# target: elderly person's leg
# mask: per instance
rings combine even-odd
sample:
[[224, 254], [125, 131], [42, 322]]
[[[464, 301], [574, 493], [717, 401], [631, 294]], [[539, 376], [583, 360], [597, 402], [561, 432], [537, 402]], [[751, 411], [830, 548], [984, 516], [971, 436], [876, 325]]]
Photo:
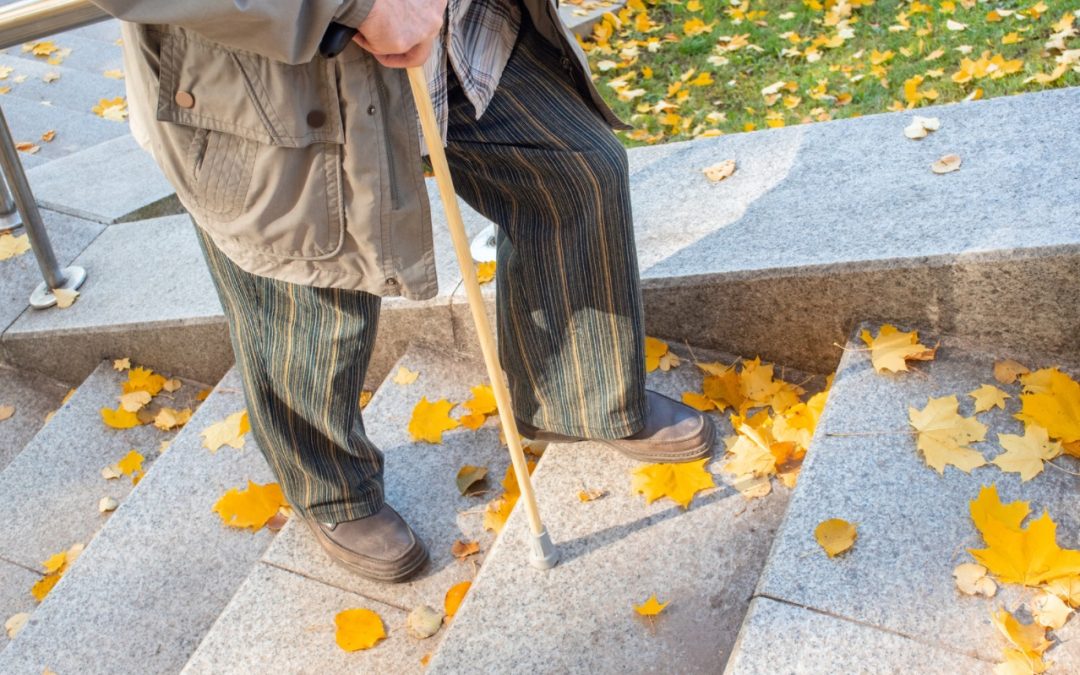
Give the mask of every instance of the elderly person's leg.
[[526, 23], [493, 99], [479, 121], [456, 80], [451, 77], [448, 156], [459, 195], [499, 225], [497, 279], [499, 339], [502, 362], [510, 380], [516, 413], [525, 436], [561, 440], [585, 438], [641, 440], [637, 444], [620, 441], [617, 447], [633, 457], [654, 461], [681, 461], [706, 455], [712, 438], [712, 428], [705, 417], [680, 403], [645, 390], [643, 319], [625, 151], [601, 117], [579, 92], [560, 60], [560, 53]]
[[365, 292], [297, 285], [245, 272], [224, 255], [202, 229], [195, 227], [228, 321], [236, 363], [242, 377], [252, 433], [292, 505], [310, 524], [321, 544], [339, 561], [372, 578], [394, 581], [419, 569], [427, 555], [406, 524], [383, 500], [383, 456], [366, 435], [358, 400], [375, 340], [381, 298]]

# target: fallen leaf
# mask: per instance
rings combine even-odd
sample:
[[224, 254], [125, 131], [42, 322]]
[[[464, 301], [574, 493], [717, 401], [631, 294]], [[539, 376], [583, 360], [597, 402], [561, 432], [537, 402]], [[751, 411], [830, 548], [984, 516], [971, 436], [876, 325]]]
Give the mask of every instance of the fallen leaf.
[[9, 639], [14, 639], [27, 623], [30, 617], [29, 613], [21, 612], [23, 613], [18, 613], [8, 618], [5, 623], [5, 630]]
[[42, 77], [42, 81], [46, 83], [51, 83], [56, 81], [61, 78], [61, 73], [54, 71], [47, 71]]
[[729, 159], [703, 169], [703, 174], [713, 183], [722, 181], [733, 175], [736, 169], [736, 164], [735, 160]]
[[48, 130], [41, 135], [41, 141], [47, 143], [51, 143], [55, 139], [57, 131], [53, 130]]
[[759, 431], [746, 424], [742, 424], [737, 429], [739, 435], [731, 446], [728, 451], [733, 458], [723, 465], [723, 471], [741, 477], [764, 477], [775, 473], [777, 464], [775, 455], [771, 452], [770, 443]]
[[497, 533], [501, 532], [516, 502], [516, 498], [501, 497], [493, 500], [486, 505], [483, 515], [482, 526], [487, 530]]
[[192, 415], [192, 411], [186, 408], [181, 410], [163, 407], [157, 414], [153, 420], [154, 426], [163, 431], [168, 431], [185, 425], [190, 419]]
[[182, 381], [178, 379], [172, 378], [174, 379], [167, 379], [164, 383], [162, 387], [165, 392], [172, 393], [178, 391], [182, 386]]
[[335, 617], [335, 641], [342, 650], [349, 652], [369, 649], [387, 636], [381, 618], [374, 612], [368, 609], [358, 608], [341, 611]]
[[1035, 596], [1030, 602], [1030, 611], [1036, 623], [1050, 630], [1057, 630], [1065, 625], [1073, 611], [1064, 601], [1054, 594], [1048, 592], [1044, 592]]
[[1014, 360], [1008, 359], [994, 363], [994, 377], [999, 383], [1008, 384], [1014, 383], [1020, 375], [1030, 373], [1030, 370], [1026, 367]]
[[1051, 369], [1048, 374], [1047, 391], [1021, 394], [1022, 410], [1017, 416], [1029, 426], [1033, 424], [1045, 428], [1050, 437], [1058, 440], [1066, 444], [1080, 441], [1080, 384], [1064, 373], [1056, 369]]
[[997, 585], [987, 574], [988, 570], [984, 566], [972, 563], [964, 563], [957, 566], [953, 572], [957, 588], [962, 592], [968, 595], [983, 595], [987, 597], [993, 597], [997, 590]]
[[1046, 628], [1035, 624], [1022, 624], [1010, 613], [1004, 609], [1000, 609], [992, 614], [992, 622], [998, 630], [1014, 648], [1029, 657], [1039, 657], [1052, 645], [1045, 637]]
[[136, 414], [126, 410], [121, 407], [114, 410], [106, 408], [101, 408], [100, 413], [104, 423], [108, 426], [115, 429], [127, 429], [139, 426], [140, 422]]
[[12, 417], [15, 411], [14, 406], [8, 405], [0, 405], [0, 421], [6, 420]]
[[697, 492], [716, 486], [713, 476], [704, 468], [708, 458], [684, 463], [662, 463], [645, 465], [632, 471], [632, 492], [645, 494], [647, 505], [663, 497], [668, 497], [686, 509]]
[[358, 401], [360, 409], [365, 409], [372, 399], [373, 397], [373, 392], [368, 390], [363, 390], [360, 394]]
[[598, 489], [592, 489], [590, 490], [583, 490], [578, 493], [578, 497], [579, 501], [584, 503], [594, 501], [599, 499], [606, 495], [606, 491]]
[[957, 171], [961, 167], [962, 160], [959, 155], [953, 154], [949, 154], [942, 157], [931, 165], [931, 170], [936, 174], [945, 174]]
[[495, 278], [496, 266], [496, 262], [494, 261], [476, 263], [476, 271], [478, 283], [483, 284], [490, 282]]
[[464, 559], [479, 552], [480, 548], [479, 542], [476, 541], [464, 542], [460, 540], [456, 540], [451, 548], [451, 552], [454, 557], [460, 560], [464, 560]]
[[427, 605], [420, 605], [412, 610], [407, 616], [406, 625], [408, 634], [415, 639], [425, 639], [435, 634], [441, 628], [444, 617], [443, 613]]
[[1011, 398], [1009, 394], [994, 386], [989, 384], [985, 384], [974, 390], [968, 393], [975, 401], [975, 413], [979, 413], [988, 411], [995, 407], [1005, 409], [1005, 403], [1006, 399]]
[[41, 579], [34, 583], [31, 589], [31, 594], [40, 604], [60, 580], [60, 574], [53, 573], [45, 575]]
[[70, 289], [60, 288], [56, 289], [52, 289], [52, 293], [56, 301], [56, 305], [58, 308], [65, 309], [71, 307], [75, 301], [80, 296], [79, 291]]
[[844, 520], [835, 518], [821, 522], [815, 529], [814, 535], [819, 544], [831, 558], [848, 550], [852, 547], [857, 537], [856, 526]]
[[703, 394], [688, 391], [682, 393], [682, 402], [701, 412], [706, 412], [717, 409], [717, 405], [714, 401]]
[[488, 468], [479, 466], [465, 465], [457, 472], [456, 482], [459, 493], [464, 496], [469, 494], [474, 485], [485, 480], [488, 472]]
[[483, 414], [463, 414], [458, 419], [462, 426], [474, 431], [478, 430], [487, 421], [487, 416]]
[[412, 371], [403, 366], [400, 366], [397, 371], [392, 381], [397, 384], [402, 385], [409, 385], [416, 381], [419, 375], [419, 372]]
[[128, 412], [133, 413], [137, 412], [152, 400], [152, 396], [147, 391], [137, 390], [120, 396], [120, 408]]
[[670, 601], [662, 603], [659, 602], [655, 594], [652, 594], [645, 602], [640, 605], [634, 606], [634, 610], [640, 615], [649, 617], [659, 615], [670, 603]]
[[121, 359], [117, 359], [113, 361], [113, 368], [118, 371], [122, 371], [127, 370], [131, 368], [131, 364], [130, 359], [125, 357]]
[[473, 398], [467, 401], [462, 404], [464, 408], [468, 409], [471, 413], [485, 415], [497, 413], [497, 403], [491, 386], [482, 384], [471, 388]]
[[108, 466], [101, 469], [100, 473], [103, 478], [107, 480], [118, 479], [121, 475], [115, 466]]
[[4, 260], [25, 254], [31, 249], [28, 237], [26, 234], [15, 236], [9, 233], [0, 235], [0, 260]]
[[115, 466], [117, 471], [122, 475], [128, 475], [133, 476], [142, 470], [142, 464], [145, 457], [135, 450], [130, 450]]
[[998, 434], [998, 441], [1006, 451], [994, 458], [992, 462], [1004, 471], [1019, 473], [1022, 481], [1026, 483], [1044, 470], [1044, 461], [1052, 460], [1061, 454], [1063, 449], [1060, 443], [1050, 440], [1047, 431], [1040, 426], [1030, 425], [1026, 427], [1024, 436], [1005, 434]]
[[250, 431], [250, 425], [246, 409], [229, 415], [225, 420], [209, 426], [202, 431], [203, 441], [203, 446], [212, 452], [216, 451], [226, 444], [238, 450], [244, 446], [244, 435]]
[[213, 511], [220, 515], [225, 525], [237, 528], [249, 528], [254, 532], [263, 527], [287, 503], [279, 484], [275, 483], [260, 485], [249, 480], [247, 488], [240, 490], [233, 488], [226, 492], [213, 507]]
[[909, 408], [910, 425], [917, 431], [917, 446], [928, 465], [942, 475], [946, 466], [952, 465], [967, 473], [986, 463], [981, 453], [969, 447], [971, 443], [985, 440], [987, 426], [973, 418], [962, 418], [957, 411], [959, 405], [956, 395], [929, 400], [924, 410]]
[[97, 105], [92, 107], [92, 112], [105, 119], [121, 122], [125, 121], [128, 115], [127, 102], [123, 96], [112, 99], [100, 99]]
[[452, 586], [447, 592], [444, 599], [444, 603], [445, 613], [447, 617], [453, 617], [456, 613], [469, 590], [471, 586], [471, 581], [463, 581]]
[[1048, 592], [1052, 593], [1063, 600], [1067, 604], [1074, 608], [1080, 608], [1080, 575], [1070, 575], [1054, 579], [1046, 583], [1044, 587]]
[[124, 79], [124, 71], [116, 69], [111, 70], [106, 70], [103, 72], [103, 76], [110, 79]]
[[930, 348], [919, 343], [917, 331], [902, 332], [889, 323], [881, 326], [877, 336], [872, 336], [870, 332], [864, 329], [861, 333], [861, 338], [870, 349], [872, 365], [877, 373], [908, 371], [907, 362], [911, 360], [932, 360], [936, 353], [936, 348]]
[[408, 430], [413, 440], [436, 444], [441, 443], [443, 432], [457, 428], [461, 423], [448, 414], [455, 404], [445, 399], [430, 403], [424, 396], [415, 406], [408, 426]]
[[938, 130], [940, 127], [940, 122], [939, 118], [933, 118], [918, 116], [914, 116], [911, 123], [904, 129], [904, 133], [907, 138], [915, 140], [920, 139], [928, 135], [929, 132]]
[[98, 506], [99, 512], [104, 513], [115, 511], [119, 504], [119, 502], [114, 498], [108, 496], [100, 498]]
[[122, 392], [129, 393], [136, 391], [144, 391], [148, 393], [152, 396], [156, 396], [162, 389], [166, 381], [164, 377], [146, 368], [139, 367], [128, 370], [128, 380], [122, 384]]
[[40, 151], [41, 147], [31, 142], [17, 142], [16, 145], [16, 149], [20, 152], [32, 155]]
[[680, 365], [681, 360], [677, 355], [670, 351], [667, 343], [661, 340], [646, 335], [645, 342], [646, 372], [652, 372], [659, 369], [665, 372]]
[[[206, 388], [199, 391], [196, 395], [196, 401], [202, 402], [206, 400], [212, 392], [212, 388]], [[362, 399], [360, 403], [363, 403]]]

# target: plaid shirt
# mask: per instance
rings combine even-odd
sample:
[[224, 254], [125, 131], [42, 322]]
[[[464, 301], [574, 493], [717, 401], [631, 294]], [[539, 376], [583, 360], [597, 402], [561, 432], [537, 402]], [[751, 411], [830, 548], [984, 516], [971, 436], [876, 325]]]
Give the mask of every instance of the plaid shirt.
[[447, 15], [441, 39], [437, 40], [425, 68], [436, 113], [444, 140], [447, 128], [447, 89], [448, 63], [461, 83], [464, 93], [475, 108], [476, 118], [480, 118], [494, 95], [500, 78], [515, 44], [521, 24], [521, 8], [519, 0], [448, 0]]

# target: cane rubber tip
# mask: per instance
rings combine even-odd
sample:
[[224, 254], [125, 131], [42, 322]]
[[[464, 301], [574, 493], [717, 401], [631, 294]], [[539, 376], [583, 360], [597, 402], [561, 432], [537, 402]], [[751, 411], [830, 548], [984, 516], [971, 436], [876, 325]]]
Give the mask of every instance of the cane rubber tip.
[[545, 570], [550, 569], [557, 565], [559, 558], [558, 551], [552, 542], [545, 528], [541, 533], [532, 535], [530, 559], [530, 564], [535, 568]]

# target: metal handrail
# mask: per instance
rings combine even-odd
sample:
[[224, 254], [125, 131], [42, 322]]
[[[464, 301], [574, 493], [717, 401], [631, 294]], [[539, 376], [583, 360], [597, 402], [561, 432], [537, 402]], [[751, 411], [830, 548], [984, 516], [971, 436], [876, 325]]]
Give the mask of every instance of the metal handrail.
[[[75, 266], [60, 269], [5, 118], [0, 109], [0, 164], [6, 185], [0, 185], [0, 219], [5, 227], [17, 227], [22, 222], [44, 280], [31, 294], [30, 306], [41, 309], [57, 304], [55, 289], [78, 289], [86, 279], [85, 269]], [[104, 11], [86, 0], [26, 0], [0, 8], [0, 49], [111, 18]]]

